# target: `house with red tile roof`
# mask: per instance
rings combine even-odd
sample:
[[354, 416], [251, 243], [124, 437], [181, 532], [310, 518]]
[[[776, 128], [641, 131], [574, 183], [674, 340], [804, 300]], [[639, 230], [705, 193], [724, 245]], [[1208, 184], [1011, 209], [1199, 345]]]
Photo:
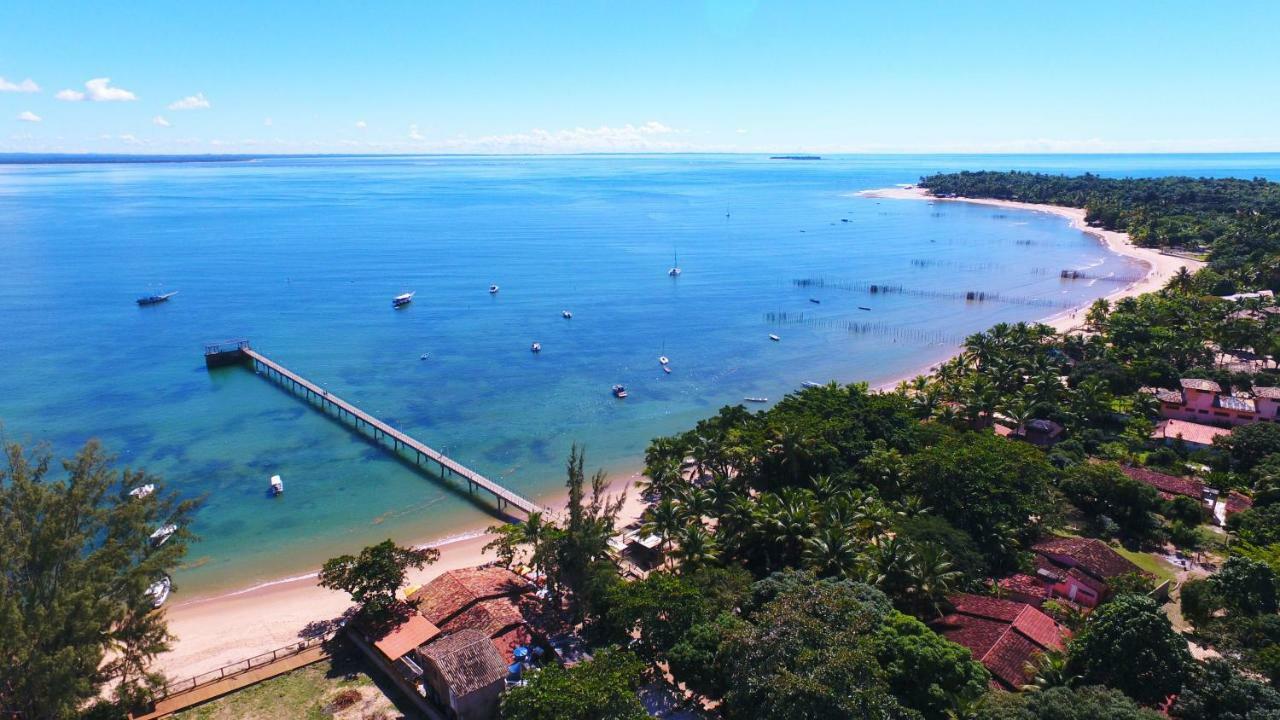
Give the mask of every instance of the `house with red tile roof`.
[[1036, 554], [1036, 570], [1034, 576], [1044, 587], [1045, 598], [1061, 598], [1085, 607], [1094, 607], [1105, 598], [1109, 590], [1107, 582], [1115, 577], [1132, 573], [1145, 574], [1140, 568], [1122, 556], [1100, 540], [1090, 538], [1054, 537], [1040, 541], [1031, 548]]
[[1145, 468], [1123, 466], [1122, 471], [1130, 478], [1155, 488], [1164, 499], [1171, 499], [1176, 496], [1182, 496], [1189, 497], [1198, 501], [1206, 501], [1207, 497], [1204, 483], [1197, 479], [1170, 475]]
[[444, 628], [450, 620], [481, 601], [503, 598], [513, 598], [535, 590], [528, 580], [508, 569], [496, 565], [454, 570], [443, 573], [407, 596], [408, 601], [415, 605], [421, 614], [439, 627]]
[[958, 594], [948, 598], [953, 610], [933, 623], [932, 627], [946, 638], [969, 649], [973, 657], [984, 665], [993, 676], [993, 686], [1008, 690], [1016, 690], [1029, 680], [1027, 667], [1035, 663], [1037, 656], [1048, 651], [1063, 651], [1070, 633], [1050, 617], [1027, 603], [967, 594]]
[[1212, 446], [1214, 438], [1221, 436], [1229, 436], [1232, 431], [1224, 428], [1176, 419], [1167, 419], [1159, 422], [1151, 435], [1151, 439], [1171, 443], [1181, 441], [1189, 446], [1198, 447], [1208, 447]]

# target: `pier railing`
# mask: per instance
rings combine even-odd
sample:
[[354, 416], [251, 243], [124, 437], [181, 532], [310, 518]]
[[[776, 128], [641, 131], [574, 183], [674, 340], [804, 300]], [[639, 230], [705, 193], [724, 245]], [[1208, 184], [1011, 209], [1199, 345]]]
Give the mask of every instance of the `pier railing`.
[[299, 654], [310, 648], [323, 644], [334, 636], [334, 631], [330, 631], [321, 636], [307, 639], [267, 652], [229, 664], [213, 670], [165, 685], [159, 699], [194, 690], [203, 686], [229, 678], [256, 668], [262, 667]]

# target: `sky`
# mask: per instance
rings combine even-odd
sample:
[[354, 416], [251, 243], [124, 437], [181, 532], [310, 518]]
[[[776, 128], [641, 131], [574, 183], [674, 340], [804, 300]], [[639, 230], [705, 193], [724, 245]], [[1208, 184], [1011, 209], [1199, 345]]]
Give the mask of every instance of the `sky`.
[[9, 0], [0, 4], [0, 152], [206, 153], [943, 152], [1280, 152], [1280, 2], [1091, 1], [1043, 2], [672, 0], [333, 2], [299, 0], [200, 2]]

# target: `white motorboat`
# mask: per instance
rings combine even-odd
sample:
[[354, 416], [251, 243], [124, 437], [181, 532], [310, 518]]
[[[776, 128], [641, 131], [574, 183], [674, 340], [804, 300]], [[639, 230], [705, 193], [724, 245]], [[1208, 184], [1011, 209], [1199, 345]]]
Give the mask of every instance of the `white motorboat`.
[[562, 313], [562, 317], [566, 319], [571, 319], [573, 316], [572, 312], [568, 310], [563, 310]]
[[137, 499], [145, 498], [154, 492], [155, 488], [154, 484], [149, 483], [135, 488], [129, 491], [129, 495]]
[[397, 308], [402, 307], [410, 303], [413, 299], [417, 291], [412, 291], [395, 296], [392, 301], [392, 305]]
[[273, 475], [270, 479], [270, 491], [273, 496], [279, 496], [284, 492], [282, 477], [278, 475]]
[[780, 341], [780, 337], [778, 335], [774, 334], [770, 334], [769, 339], [776, 342]]
[[488, 291], [491, 294], [497, 294], [499, 291], [499, 286], [495, 284], [491, 284]]
[[152, 599], [153, 607], [157, 608], [161, 607], [168, 597], [171, 591], [171, 580], [169, 576], [165, 576], [148, 587], [144, 593]]
[[664, 373], [669, 374], [673, 371], [669, 365], [664, 365], [662, 366]]
[[822, 384], [812, 381], [803, 381], [801, 385], [805, 388], [815, 388], [822, 387]]
[[670, 361], [668, 357], [662, 354], [659, 358], [660, 364], [664, 366], [669, 365]]
[[534, 353], [539, 353], [542, 349], [542, 345], [538, 342], [533, 342], [530, 349]]
[[156, 530], [149, 536], [153, 546], [158, 547], [164, 544], [178, 529], [176, 525], [172, 524], [166, 524]]
[[756, 403], [767, 403], [769, 398], [762, 397], [745, 397], [744, 401]]

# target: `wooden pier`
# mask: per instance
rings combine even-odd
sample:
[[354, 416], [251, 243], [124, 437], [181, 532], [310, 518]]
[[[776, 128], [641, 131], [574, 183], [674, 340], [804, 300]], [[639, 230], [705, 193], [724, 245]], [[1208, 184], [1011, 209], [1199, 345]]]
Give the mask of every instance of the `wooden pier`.
[[409, 451], [414, 453], [415, 463], [421, 465], [424, 460], [433, 462], [440, 467], [442, 474], [460, 477], [468, 483], [468, 488], [472, 493], [478, 488], [491, 493], [496, 499], [499, 510], [511, 506], [527, 513], [545, 510], [533, 502], [511, 491], [345, 401], [252, 349], [247, 341], [239, 340], [219, 344], [207, 345], [205, 349], [206, 363], [210, 368], [239, 363], [247, 364], [257, 373], [275, 381], [296, 393], [304, 396], [309, 402], [350, 422], [358, 430], [367, 434], [380, 443], [388, 443], [395, 452]]

